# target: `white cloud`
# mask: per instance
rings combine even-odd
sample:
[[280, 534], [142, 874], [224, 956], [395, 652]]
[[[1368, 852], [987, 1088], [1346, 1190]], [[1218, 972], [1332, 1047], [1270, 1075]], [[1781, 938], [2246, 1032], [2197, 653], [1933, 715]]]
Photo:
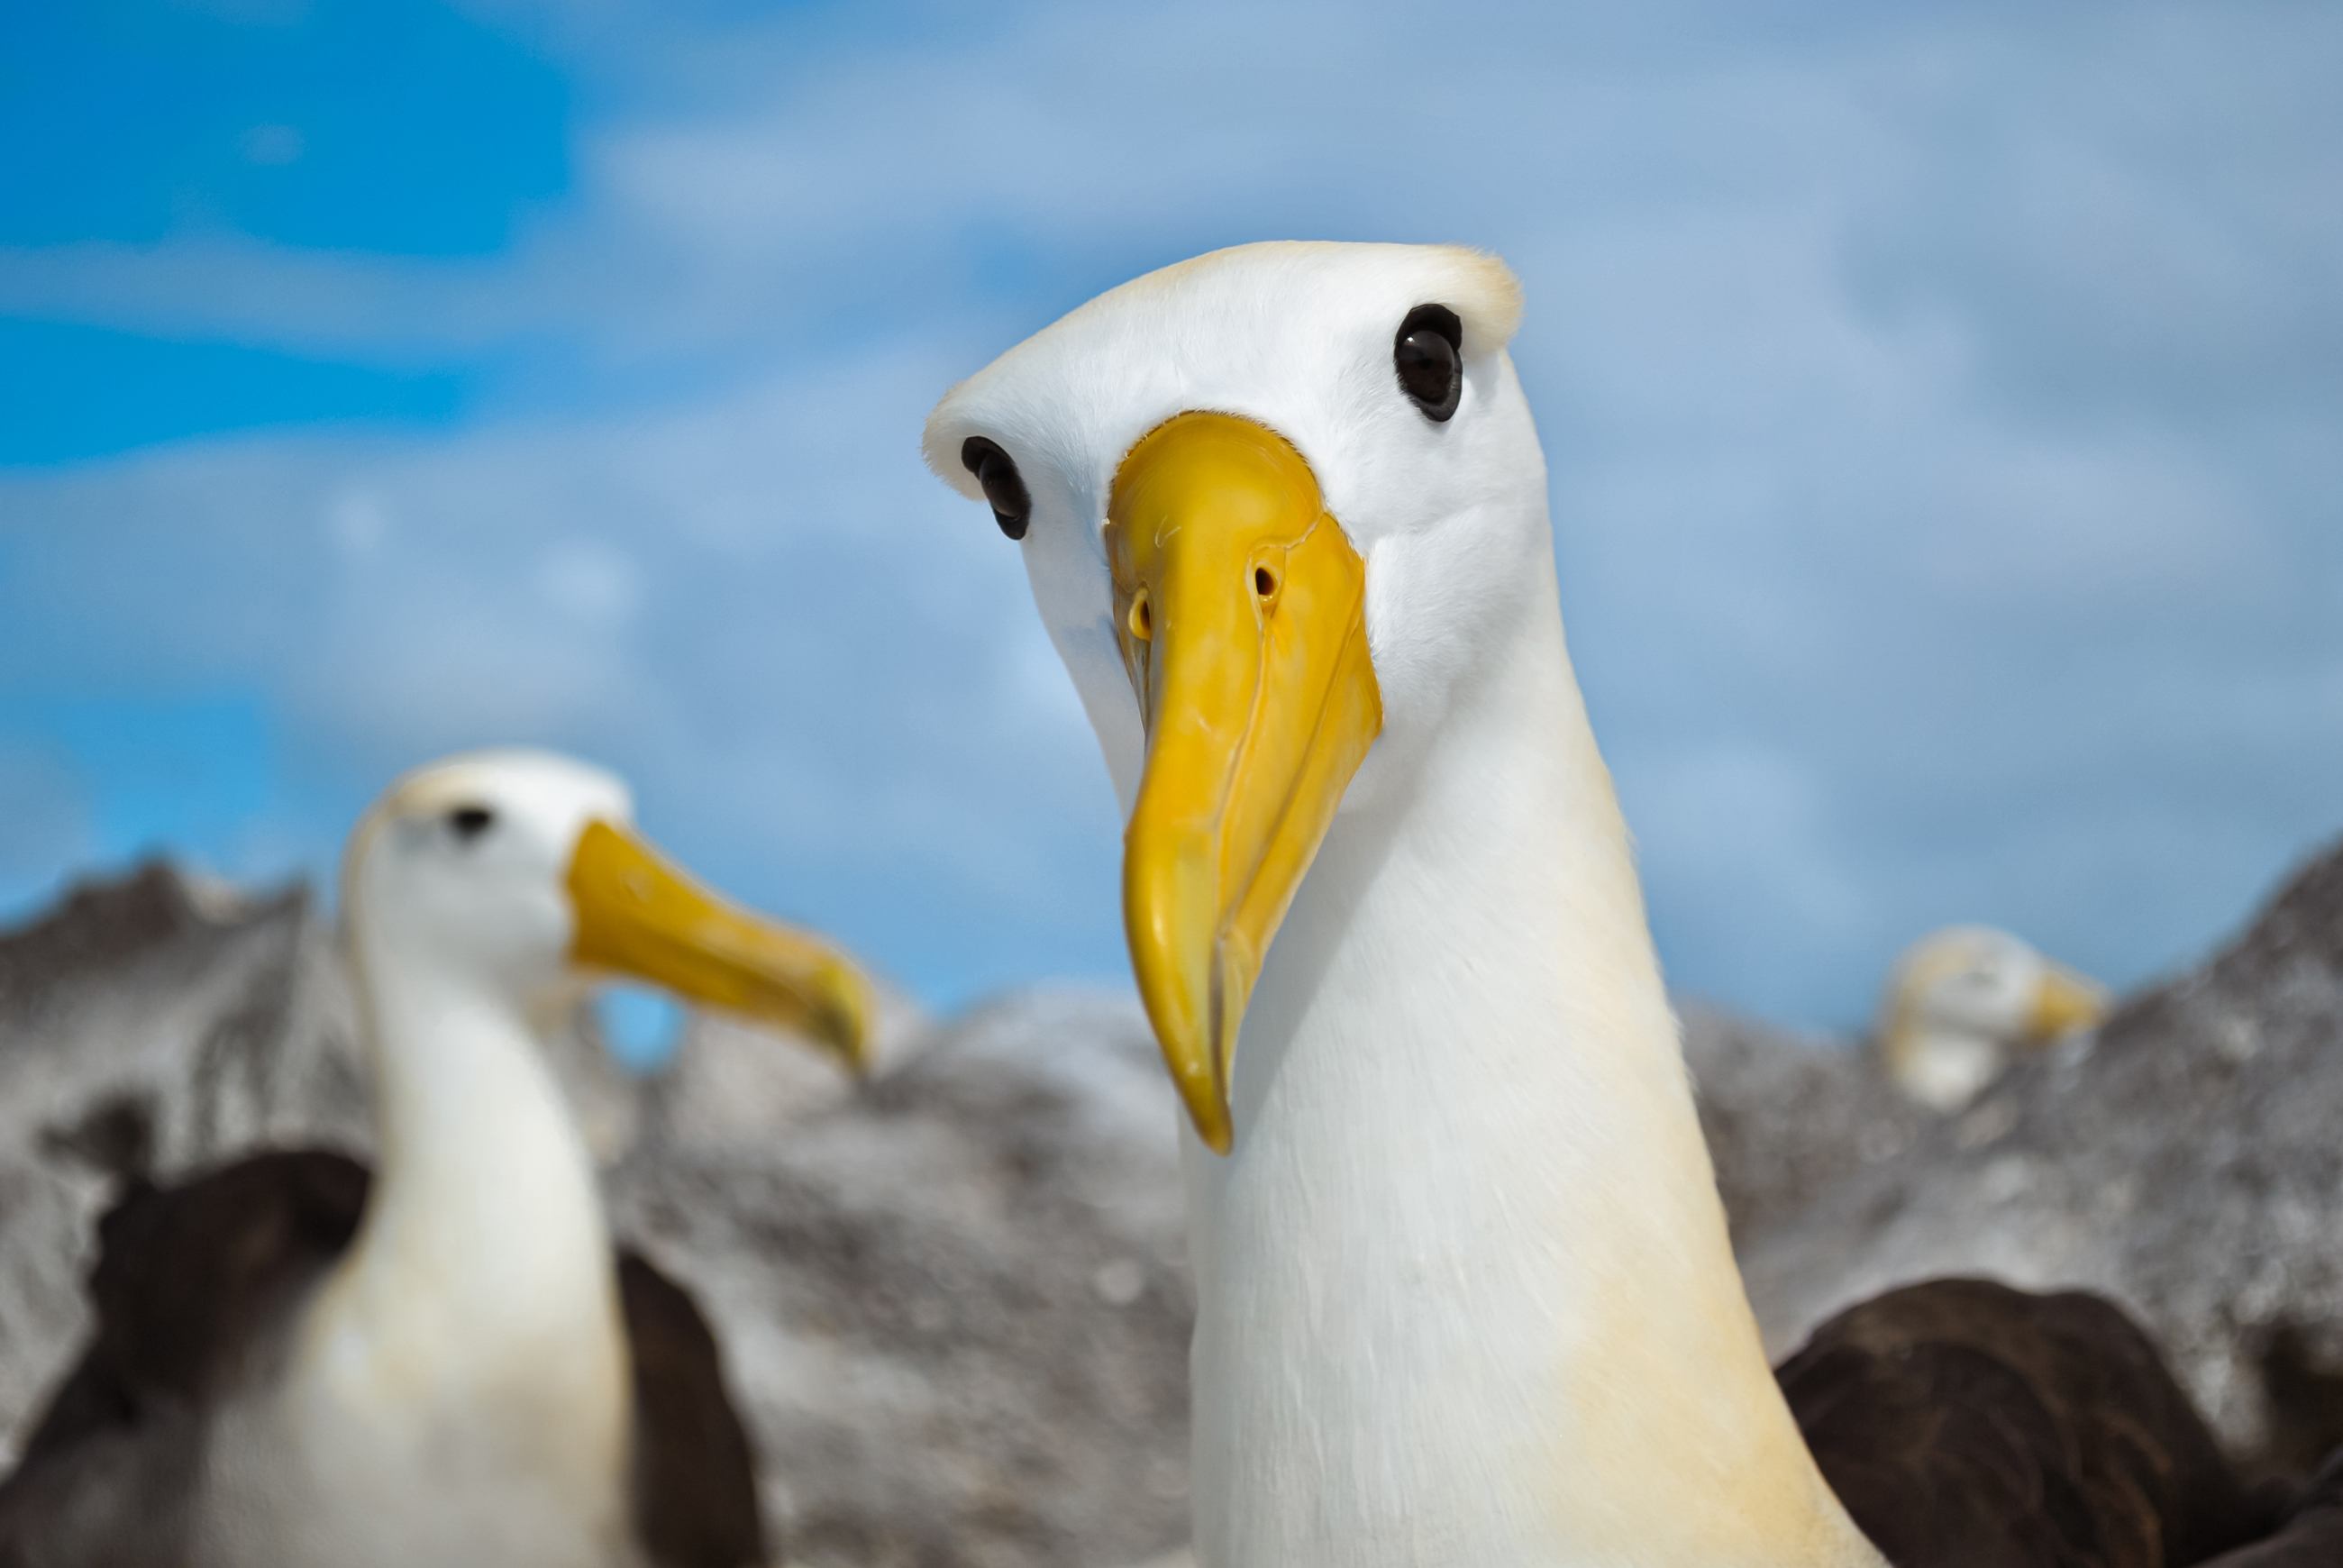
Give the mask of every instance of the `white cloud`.
[[633, 618], [639, 593], [639, 578], [634, 564], [622, 551], [590, 540], [566, 540], [550, 547], [540, 558], [535, 577], [538, 589], [550, 603], [573, 620], [598, 627], [614, 627]]
[[0, 814], [0, 923], [13, 923], [24, 900], [45, 888], [58, 867], [73, 864], [88, 853], [93, 839], [83, 781], [54, 747], [0, 735], [0, 798], [7, 806]]
[[391, 531], [392, 520], [387, 508], [379, 497], [364, 490], [350, 490], [337, 497], [330, 506], [326, 524], [329, 536], [346, 551], [355, 555], [367, 555], [381, 546]]

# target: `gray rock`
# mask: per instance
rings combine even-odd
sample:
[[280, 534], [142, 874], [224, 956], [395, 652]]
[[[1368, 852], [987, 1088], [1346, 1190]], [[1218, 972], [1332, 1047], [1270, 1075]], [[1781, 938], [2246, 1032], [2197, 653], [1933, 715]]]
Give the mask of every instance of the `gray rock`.
[[[1885, 1161], [1853, 1161], [1809, 1207], [1742, 1237], [1741, 1261], [1770, 1350], [1784, 1354], [1830, 1312], [1900, 1282], [1946, 1273], [1986, 1273], [2027, 1288], [2085, 1286], [2117, 1300], [2147, 1324], [2232, 1451], [2248, 1462], [2294, 1470], [2343, 1437], [2343, 849], [2308, 863], [2231, 947], [2200, 967], [2126, 1000], [2100, 1029], [2020, 1066], [1959, 1118], [1921, 1126], [1908, 1149]], [[1781, 1129], [1803, 1114], [1790, 1102], [1765, 1117]]]
[[117, 885], [80, 889], [50, 918], [0, 940], [0, 1434], [21, 1437], [25, 1418], [76, 1350], [87, 1322], [81, 1285], [96, 1219], [121, 1177], [150, 1171], [173, 1175], [263, 1142], [298, 1140], [358, 1147], [364, 1129], [364, 1083], [342, 1025], [347, 1010], [303, 893], [296, 890], [249, 904], [152, 866]]
[[1938, 1119], [1901, 1094], [1870, 1052], [1849, 1042], [1774, 1029], [1694, 1001], [1679, 1006], [1686, 1062], [1694, 1081], [1699, 1114], [1737, 1248], [1797, 1217], [1821, 1197], [1867, 1167], [1889, 1161], [1914, 1147]]
[[1110, 1564], [1143, 1558], [1182, 1538], [1186, 1525], [1186, 1350], [1192, 1319], [1171, 1095], [1142, 1016], [1125, 1000], [1041, 994], [989, 1006], [946, 1029], [919, 1058], [850, 1101], [799, 1118], [773, 1138], [709, 1149], [650, 1138], [611, 1182], [618, 1226], [693, 1284], [721, 1326], [765, 1462], [769, 1504], [796, 1563]]

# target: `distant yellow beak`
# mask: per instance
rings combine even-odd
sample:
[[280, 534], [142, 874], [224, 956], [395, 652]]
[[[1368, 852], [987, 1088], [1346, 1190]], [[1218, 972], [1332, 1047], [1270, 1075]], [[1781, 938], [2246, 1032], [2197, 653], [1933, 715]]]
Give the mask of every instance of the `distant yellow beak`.
[[2048, 964], [2036, 995], [2033, 1012], [2028, 1023], [2029, 1038], [2046, 1043], [2070, 1032], [2097, 1025], [2107, 1013], [2108, 993], [2101, 984], [2063, 965]]
[[570, 958], [578, 964], [643, 980], [707, 1006], [795, 1030], [829, 1048], [858, 1076], [867, 1069], [873, 1002], [869, 982], [849, 957], [816, 936], [740, 910], [703, 887], [628, 829], [599, 819], [588, 823], [573, 855], [567, 879], [577, 923]]
[[1105, 535], [1121, 646], [1147, 729], [1146, 765], [1125, 839], [1124, 913], [1135, 978], [1173, 1079], [1202, 1141], [1222, 1154], [1232, 1145], [1230, 1080], [1241, 1022], [1265, 952], [1383, 719], [1364, 628], [1365, 565], [1327, 510], [1311, 468], [1289, 442], [1261, 425], [1225, 415], [1187, 412], [1157, 427], [1128, 454], [1112, 482]]

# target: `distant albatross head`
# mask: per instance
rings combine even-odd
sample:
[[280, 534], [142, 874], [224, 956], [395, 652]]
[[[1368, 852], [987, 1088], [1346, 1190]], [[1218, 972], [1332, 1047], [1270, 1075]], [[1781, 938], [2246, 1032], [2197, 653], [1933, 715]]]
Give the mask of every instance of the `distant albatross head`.
[[1968, 1104], [2013, 1063], [2015, 1053], [2096, 1025], [2107, 1011], [2107, 992], [2097, 981], [2047, 959], [2026, 942], [2005, 931], [1977, 925], [1941, 929], [1917, 940], [1898, 959], [1883, 998], [1877, 1029], [1882, 1059], [1894, 1081], [1908, 1097], [1941, 1111], [1956, 1111]]
[[1516, 280], [1493, 257], [1455, 247], [1270, 243], [1215, 253], [1114, 288], [1011, 350], [945, 397], [926, 427], [929, 463], [1021, 541], [1039, 608], [1081, 694], [1125, 807], [1124, 918], [1138, 983], [1177, 1084], [1202, 1141], [1222, 1152], [1231, 1147], [1230, 1075], [1241, 1020], [1271, 941], [1338, 809], [1363, 805], [1429, 743], [1452, 697], [1551, 586], [1543, 456], [1505, 347], [1520, 314]]
[[343, 892], [362, 985], [426, 987], [510, 1008], [520, 1017], [540, 1020], [595, 978], [634, 977], [706, 1006], [799, 1032], [859, 1070], [864, 1063], [872, 1004], [869, 983], [850, 958], [819, 937], [743, 910], [699, 884], [637, 834], [628, 789], [606, 771], [545, 751], [498, 750], [458, 756], [404, 776], [372, 807], [351, 838], [343, 869]]

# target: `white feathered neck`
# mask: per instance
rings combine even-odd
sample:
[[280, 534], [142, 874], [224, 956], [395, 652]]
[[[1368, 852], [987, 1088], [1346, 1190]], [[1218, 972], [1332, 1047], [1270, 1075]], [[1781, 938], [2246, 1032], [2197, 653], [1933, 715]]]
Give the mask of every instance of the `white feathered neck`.
[[256, 1534], [247, 1562], [297, 1561], [319, 1541], [350, 1563], [426, 1560], [501, 1564], [613, 1564], [632, 1560], [626, 1482], [631, 1420], [630, 1374], [609, 1241], [590, 1158], [545, 1056], [538, 1026], [512, 1000], [382, 936], [351, 908], [350, 954], [373, 1082], [380, 1159], [354, 1244], [305, 1307], [282, 1388], [251, 1422], [237, 1483]]
[[[526, 1347], [531, 1367], [565, 1368], [565, 1382], [589, 1370], [598, 1381], [621, 1350], [613, 1260], [592, 1161], [548, 1059], [538, 1025], [515, 1005], [372, 940], [362, 925], [353, 934], [376, 1105], [380, 1159], [362, 1229], [314, 1313], [347, 1341], [330, 1353], [352, 1374], [362, 1360], [380, 1399], [411, 1397], [436, 1384], [511, 1378], [513, 1356]], [[585, 1363], [541, 1353], [555, 1341], [586, 1355]]]
[[1654, 958], [1626, 834], [1567, 661], [1549, 556], [1501, 655], [1462, 681], [1441, 733], [1336, 823], [1297, 898], [1250, 1009], [1236, 1064], [1234, 1152], [1216, 1159], [1189, 1136], [1185, 1157], [1200, 1311], [1193, 1360], [1198, 1554], [1215, 1568], [1485, 1568], [1497, 1564], [1877, 1564], [1816, 1472], [1771, 1376], [1740, 1282]]

